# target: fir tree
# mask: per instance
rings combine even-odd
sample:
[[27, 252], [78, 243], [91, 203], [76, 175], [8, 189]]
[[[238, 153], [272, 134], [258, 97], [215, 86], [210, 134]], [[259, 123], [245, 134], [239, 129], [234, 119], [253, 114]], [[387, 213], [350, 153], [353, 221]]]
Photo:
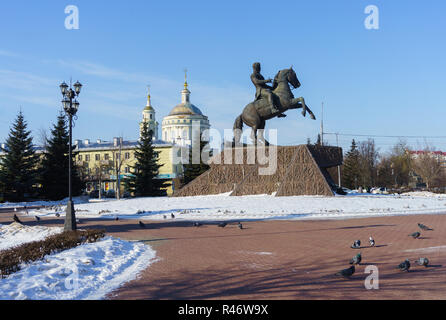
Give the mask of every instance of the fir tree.
[[[202, 141], [201, 138], [201, 133], [200, 135], [200, 141], [196, 141], [195, 143], [199, 143], [200, 145], [200, 163], [198, 163], [194, 164], [192, 160], [192, 152], [189, 152], [189, 160], [187, 164], [183, 164], [183, 166], [184, 174], [181, 182], [183, 186], [187, 184], [192, 181], [203, 173], [209, 170], [210, 166], [208, 164], [204, 163], [202, 157], [201, 158], [202, 153], [205, 148], [209, 148], [208, 142], [206, 141]], [[212, 152], [210, 152], [209, 154], [210, 158], [212, 156]]]
[[135, 196], [162, 196], [167, 194], [165, 188], [168, 186], [166, 182], [157, 178], [161, 165], [157, 163], [159, 152], [155, 151], [152, 142], [152, 131], [148, 129], [147, 123], [144, 121], [141, 133], [141, 137], [135, 152], [136, 164], [131, 167], [133, 170], [132, 174], [124, 179], [124, 183], [126, 190], [133, 194]]
[[37, 166], [39, 159], [35, 152], [30, 131], [27, 131], [27, 124], [21, 111], [20, 111], [11, 129], [8, 137], [6, 141], [6, 146], [4, 150], [5, 154], [0, 160], [0, 189], [4, 196], [4, 200], [9, 201], [22, 201], [27, 197], [33, 195], [36, 189]]
[[360, 183], [360, 154], [355, 141], [353, 138], [350, 151], [346, 154], [343, 167], [342, 185], [348, 188], [353, 189], [358, 187], [357, 183]]
[[[42, 186], [41, 189], [41, 194], [45, 199], [54, 200], [60, 200], [66, 198], [68, 195], [68, 187], [69, 179], [68, 175], [69, 157], [69, 135], [67, 126], [63, 112], [61, 111], [57, 119], [57, 123], [53, 127], [51, 131], [51, 137], [46, 142], [46, 148], [39, 175], [39, 181]], [[72, 172], [72, 192], [74, 196], [81, 194], [82, 184], [79, 175], [74, 165], [76, 153], [73, 151]]]

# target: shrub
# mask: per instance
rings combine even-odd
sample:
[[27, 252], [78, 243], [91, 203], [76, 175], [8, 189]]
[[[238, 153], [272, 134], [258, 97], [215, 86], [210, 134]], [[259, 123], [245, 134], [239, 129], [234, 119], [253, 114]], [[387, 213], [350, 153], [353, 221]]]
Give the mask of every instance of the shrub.
[[28, 243], [12, 248], [6, 250], [0, 251], [0, 278], [3, 278], [12, 273], [19, 271], [22, 263], [28, 263], [42, 259], [47, 255], [57, 253], [61, 251], [75, 247], [84, 243], [90, 243], [95, 242], [105, 236], [105, 230], [86, 230], [78, 231], [67, 231], [60, 234], [50, 236], [43, 240]]

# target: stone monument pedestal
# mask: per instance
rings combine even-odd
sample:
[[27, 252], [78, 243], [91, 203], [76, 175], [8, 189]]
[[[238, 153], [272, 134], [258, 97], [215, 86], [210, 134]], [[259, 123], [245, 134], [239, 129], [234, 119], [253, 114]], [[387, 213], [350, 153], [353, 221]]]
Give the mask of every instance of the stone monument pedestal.
[[[336, 186], [327, 169], [337, 166], [342, 164], [343, 158], [342, 148], [336, 147], [305, 145], [283, 146], [259, 147], [258, 151], [252, 146], [231, 148], [227, 148], [213, 158], [210, 169], [176, 192], [172, 196], [194, 196], [227, 193], [234, 196], [268, 194], [278, 196], [314, 195], [333, 196]], [[266, 157], [258, 156], [259, 154]]]

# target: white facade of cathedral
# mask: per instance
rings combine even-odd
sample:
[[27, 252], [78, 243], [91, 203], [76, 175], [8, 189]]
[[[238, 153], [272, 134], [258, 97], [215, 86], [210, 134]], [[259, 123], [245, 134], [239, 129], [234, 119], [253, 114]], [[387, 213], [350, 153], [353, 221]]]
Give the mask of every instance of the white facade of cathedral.
[[150, 93], [148, 96], [148, 101], [143, 113], [143, 121], [148, 121], [149, 129], [153, 131], [155, 140], [161, 140], [170, 143], [183, 146], [192, 146], [192, 138], [197, 136], [198, 134], [193, 135], [193, 128], [201, 133], [205, 130], [210, 128], [208, 117], [202, 114], [201, 110], [190, 102], [190, 92], [188, 89], [187, 81], [184, 82], [184, 88], [181, 92], [181, 103], [175, 106], [171, 111], [168, 116], [164, 117], [162, 123], [162, 128], [161, 137], [158, 137], [158, 122], [156, 122], [155, 111], [150, 102]]

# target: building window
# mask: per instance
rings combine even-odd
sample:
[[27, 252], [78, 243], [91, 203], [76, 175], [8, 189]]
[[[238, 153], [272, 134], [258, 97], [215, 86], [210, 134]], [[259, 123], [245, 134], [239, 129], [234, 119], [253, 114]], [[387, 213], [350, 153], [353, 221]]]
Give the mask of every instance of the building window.
[[104, 155], [104, 160], [109, 160], [109, 154], [108, 153]]
[[95, 156], [95, 160], [98, 161], [100, 160], [100, 154], [96, 154]]
[[131, 153], [127, 152], [125, 154], [125, 159], [130, 159], [130, 154]]
[[78, 161], [82, 161], [82, 155], [79, 155], [78, 157]]
[[125, 173], [130, 173], [130, 168], [129, 167], [125, 167]]
[[86, 161], [90, 161], [90, 155], [86, 155], [86, 158], [85, 156]]

